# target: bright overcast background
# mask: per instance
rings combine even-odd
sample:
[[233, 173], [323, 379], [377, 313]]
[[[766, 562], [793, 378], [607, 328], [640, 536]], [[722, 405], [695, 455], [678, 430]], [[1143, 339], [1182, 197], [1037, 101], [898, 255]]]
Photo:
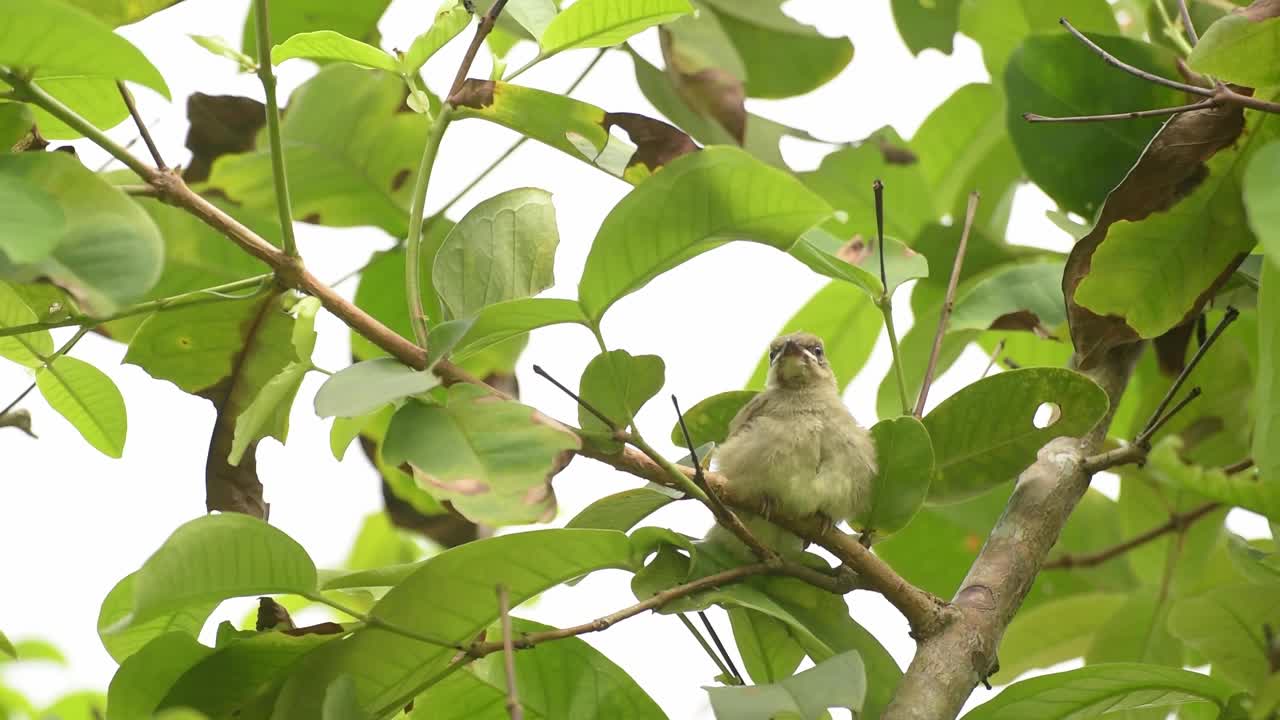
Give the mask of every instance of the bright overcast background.
[[[123, 392], [128, 412], [128, 440], [122, 460], [100, 456], [34, 392], [21, 404], [32, 412], [37, 441], [13, 431], [0, 433], [0, 626], [12, 639], [41, 638], [56, 644], [69, 657], [69, 669], [34, 665], [7, 670], [3, 680], [44, 702], [70, 688], [105, 688], [116, 666], [99, 643], [94, 626], [100, 601], [116, 581], [139, 566], [180, 523], [204, 513], [204, 463], [214, 413], [210, 404], [121, 361], [125, 347], [90, 334], [72, 353], [107, 372]], [[667, 387], [637, 418], [649, 439], [664, 439], [674, 419], [666, 396], [675, 392], [688, 407], [705, 396], [744, 385], [772, 334], [826, 280], [765, 246], [737, 242], [685, 263], [614, 306], [603, 329], [610, 346], [664, 357]], [[913, 58], [900, 41], [886, 1], [792, 0], [784, 10], [827, 34], [852, 37], [856, 56], [841, 76], [809, 95], [782, 101], [747, 101], [750, 110], [833, 141], [859, 140], [886, 123], [909, 138], [932, 109], [961, 85], [988, 79], [976, 44], [960, 36], [950, 57], [931, 50]], [[294, 404], [288, 446], [265, 440], [257, 452], [272, 522], [300, 542], [322, 568], [342, 563], [364, 515], [382, 508], [378, 476], [358, 450], [337, 463], [328, 449], [329, 422], [316, 418], [310, 403], [321, 377], [313, 372]], [[184, 164], [185, 98], [194, 91], [263, 97], [258, 81], [196, 46], [186, 34], [221, 35], [237, 47], [249, 0], [188, 0], [122, 30], [164, 73], [174, 97], [172, 105], [141, 87], [134, 91], [165, 159]], [[506, 189], [537, 185], [553, 192], [561, 237], [552, 296], [571, 297], [596, 229], [630, 186], [559, 152], [529, 142], [453, 209], [455, 219], [477, 202]], [[711, 717], [702, 685], [712, 684], [716, 669], [674, 617], [646, 615], [584, 638], [630, 672], [672, 718]], [[572, 386], [597, 349], [588, 332], [572, 325], [535, 331], [518, 367], [523, 400], [559, 418], [576, 418], [573, 403], [531, 373], [535, 361]], [[460, 122], [450, 126], [433, 176], [428, 208], [438, 207], [502, 152], [517, 136], [490, 123]], [[554, 589], [517, 613], [550, 624], [575, 624], [633, 603], [626, 573], [608, 570], [573, 588]], [[309, 267], [321, 279], [338, 279], [394, 240], [371, 227], [339, 230], [298, 225], [299, 245]], [[636, 87], [629, 57], [611, 51], [577, 90], [574, 97], [613, 110], [657, 115]], [[556, 480], [561, 525], [592, 500], [640, 483], [606, 466], [579, 457]], [[860, 591], [848, 597], [856, 619], [873, 631], [905, 668], [914, 649], [904, 621], [879, 597]], [[1022, 190], [1015, 206], [1010, 241], [1065, 249], [1068, 237], [1043, 217], [1049, 203], [1038, 191]], [[438, 3], [433, 0], [397, 0], [379, 23], [384, 48], [403, 48], [426, 27]], [[875, 390], [890, 361], [883, 338], [845, 398], [863, 425], [874, 424]], [[522, 84], [562, 91], [591, 59], [593, 50], [558, 55], [522, 76]], [[350, 362], [348, 332], [335, 318], [320, 313], [316, 363], [337, 370]], [[439, 93], [450, 82], [471, 31], [467, 31], [426, 66], [427, 83]], [[650, 519], [699, 536], [711, 522], [702, 508], [683, 502]], [[982, 372], [986, 359], [971, 349], [931, 394], [932, 405]], [[814, 168], [830, 146], [786, 140], [782, 151], [797, 170]], [[315, 67], [295, 59], [279, 68], [281, 105]], [[0, 406], [24, 389], [30, 378], [12, 363], [0, 365]], [[647, 31], [633, 42], [650, 61], [660, 63], [656, 31]], [[242, 618], [250, 600], [227, 603], [210, 622]], [[107, 158], [95, 148], [77, 142], [82, 160], [95, 168]], [[134, 138], [127, 122], [111, 132], [121, 142]], [[488, 61], [482, 52], [471, 74], [488, 76]], [[723, 636], [731, 636], [724, 614], [715, 615]], [[886, 206], [893, 213], [894, 187], [888, 187]]]

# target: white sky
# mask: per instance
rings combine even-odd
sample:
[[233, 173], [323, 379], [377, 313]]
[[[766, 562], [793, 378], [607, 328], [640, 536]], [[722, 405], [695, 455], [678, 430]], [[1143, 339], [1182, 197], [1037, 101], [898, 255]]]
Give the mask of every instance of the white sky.
[[[69, 670], [35, 665], [7, 670], [2, 680], [44, 701], [70, 688], [105, 688], [116, 666], [96, 638], [95, 623], [100, 601], [117, 580], [137, 568], [177, 525], [204, 512], [204, 462], [213, 415], [210, 404], [121, 361], [125, 347], [90, 334], [72, 353], [107, 372], [123, 392], [129, 416], [129, 439], [121, 461], [100, 456], [34, 392], [22, 405], [32, 411], [38, 442], [13, 431], [0, 433], [0, 549], [0, 627], [13, 639], [44, 638], [70, 656]], [[661, 277], [615, 306], [604, 325], [610, 346], [664, 357], [667, 369], [666, 388], [639, 415], [640, 426], [662, 451], [673, 416], [665, 397], [674, 391], [687, 407], [706, 396], [744, 384], [769, 338], [825, 280], [763, 246], [739, 243], [710, 252]], [[976, 44], [960, 36], [949, 58], [931, 50], [913, 58], [899, 40], [886, 2], [841, 3], [794, 0], [787, 10], [829, 34], [853, 38], [855, 59], [837, 79], [808, 96], [781, 101], [747, 101], [751, 110], [833, 140], [856, 140], [887, 123], [909, 138], [931, 110], [958, 87], [987, 79]], [[315, 418], [310, 401], [322, 377], [313, 373], [295, 402], [288, 447], [264, 440], [258, 451], [259, 469], [275, 524], [300, 542], [322, 568], [341, 564], [364, 514], [381, 508], [378, 477], [358, 450], [336, 463], [328, 450], [329, 423]], [[134, 89], [163, 155], [172, 164], [185, 162], [185, 97], [194, 91], [262, 96], [257, 80], [194, 45], [185, 34], [221, 35], [237, 45], [249, 0], [189, 0], [122, 31], [161, 68], [174, 95], [172, 104], [142, 88]], [[455, 218], [475, 203], [507, 188], [536, 185], [553, 191], [561, 235], [553, 296], [571, 297], [595, 230], [629, 186], [558, 152], [531, 142], [455, 207]], [[702, 685], [711, 684], [717, 670], [672, 617], [644, 615], [586, 639], [630, 672], [673, 718], [711, 717]], [[571, 385], [597, 351], [589, 332], [562, 325], [535, 332], [518, 369], [524, 401], [560, 418], [577, 417], [572, 402], [530, 372], [535, 361]], [[429, 205], [439, 206], [509, 145], [515, 134], [490, 124], [464, 121], [449, 128], [433, 177]], [[556, 589], [519, 614], [552, 624], [575, 624], [634, 602], [625, 573], [610, 570], [569, 589]], [[393, 240], [377, 229], [334, 230], [299, 224], [299, 244], [309, 266], [321, 279], [339, 278]], [[634, 85], [630, 59], [610, 52], [574, 95], [610, 110], [656, 114]], [[556, 479], [561, 524], [592, 500], [640, 483], [581, 457]], [[855, 617], [875, 633], [905, 668], [913, 649], [905, 622], [879, 597], [861, 591], [849, 597]], [[1038, 191], [1020, 192], [1010, 233], [1015, 242], [1063, 247], [1067, 237], [1042, 216], [1050, 204]], [[380, 23], [385, 48], [403, 47], [425, 26], [437, 3], [396, 1]], [[864, 426], [874, 423], [875, 389], [889, 364], [883, 337], [862, 374], [849, 388], [846, 399]], [[526, 73], [520, 82], [558, 92], [567, 86], [590, 58], [591, 51], [567, 52]], [[333, 370], [349, 362], [348, 332], [335, 318], [321, 312], [315, 362]], [[683, 502], [650, 520], [701, 535], [710, 522], [703, 509]], [[933, 405], [980, 373], [986, 358], [971, 350], [930, 396]], [[450, 82], [466, 42], [460, 39], [433, 58], [425, 70], [437, 92]], [[30, 382], [21, 368], [0, 363], [0, 406]], [[280, 103], [314, 68], [302, 60], [281, 66]], [[783, 148], [800, 169], [815, 167], [825, 149], [798, 141]], [[250, 601], [228, 603], [210, 622], [241, 618]], [[644, 55], [658, 61], [656, 33], [649, 31], [636, 41]], [[79, 147], [91, 168], [107, 159], [97, 148]], [[487, 76], [489, 63], [482, 53], [472, 75]], [[133, 139], [127, 123], [111, 134], [120, 141]], [[731, 640], [727, 619], [714, 614], [726, 642]]]

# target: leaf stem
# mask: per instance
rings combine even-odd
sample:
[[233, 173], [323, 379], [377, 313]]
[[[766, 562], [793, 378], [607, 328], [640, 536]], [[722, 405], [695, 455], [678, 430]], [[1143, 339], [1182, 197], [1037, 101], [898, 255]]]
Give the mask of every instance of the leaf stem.
[[256, 286], [260, 289], [267, 286], [272, 277], [272, 274], [264, 274], [216, 286], [150, 301], [125, 308], [109, 316], [97, 318], [82, 314], [51, 322], [44, 322], [0, 328], [0, 337], [25, 334], [55, 328], [75, 326], [92, 327], [131, 316], [226, 300], [237, 300], [252, 296], [228, 296], [223, 294]]
[[1181, 28], [1179, 28], [1165, 6], [1164, 0], [1155, 0], [1155, 4], [1158, 12], [1165, 26], [1163, 30], [1164, 34], [1175, 44], [1180, 52], [1185, 56], [1191, 53], [1192, 47], [1184, 37]]
[[938, 359], [946, 332], [948, 323], [954, 307], [955, 296], [967, 249], [968, 242], [980, 197], [979, 193], [975, 191], [970, 193], [963, 229], [950, 276], [931, 351], [915, 409], [915, 417], [922, 418], [929, 392], [934, 379]]
[[882, 314], [890, 346], [900, 401], [903, 415], [911, 414], [911, 408], [904, 372], [900, 355], [899, 343], [893, 319], [891, 298], [886, 293], [876, 303]]
[[266, 116], [277, 208], [282, 232], [284, 253], [296, 259], [299, 255], [296, 245], [291, 212], [291, 201], [281, 139], [279, 112], [276, 94], [276, 80], [272, 68], [268, 0], [254, 0], [254, 12], [257, 36], [258, 62], [257, 74], [263, 87], [266, 101]]
[[506, 677], [506, 707], [511, 720], [523, 720], [523, 708], [519, 700], [518, 695], [514, 651], [512, 623], [510, 613], [509, 595], [506, 586], [498, 583], [496, 590], [498, 598], [502, 639], [504, 654], [504, 666]]
[[383, 620], [375, 615], [367, 614], [346, 606], [334, 600], [319, 592], [302, 594], [305, 598], [332, 608], [363, 622], [370, 627], [377, 628], [431, 645], [458, 650], [466, 649], [457, 643], [432, 637]]
[[684, 613], [679, 613], [677, 616], [691, 636], [695, 638], [704, 652], [714, 662], [724, 678], [738, 678], [737, 674], [730, 669], [726, 664], [728, 658], [726, 655], [723, 659], [711, 646], [703, 636], [696, 628]]
[[406, 239], [405, 283], [409, 306], [409, 311], [416, 344], [426, 352], [427, 348], [429, 327], [423, 303], [421, 283], [422, 267], [423, 222], [426, 197], [432, 172], [442, 138], [452, 118], [452, 106], [446, 103], [442, 107], [430, 126], [417, 174], [413, 195], [408, 235]]

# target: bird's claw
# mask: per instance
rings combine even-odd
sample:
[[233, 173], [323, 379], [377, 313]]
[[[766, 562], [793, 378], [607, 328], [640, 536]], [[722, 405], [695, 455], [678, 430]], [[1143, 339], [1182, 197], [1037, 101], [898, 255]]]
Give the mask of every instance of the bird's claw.
[[813, 516], [819, 525], [820, 534], [824, 535], [831, 531], [835, 526], [834, 520], [828, 515], [821, 511], [813, 513]]
[[765, 495], [761, 497], [761, 516], [766, 520], [771, 520], [772, 517], [777, 508], [777, 503], [776, 499], [769, 495]]

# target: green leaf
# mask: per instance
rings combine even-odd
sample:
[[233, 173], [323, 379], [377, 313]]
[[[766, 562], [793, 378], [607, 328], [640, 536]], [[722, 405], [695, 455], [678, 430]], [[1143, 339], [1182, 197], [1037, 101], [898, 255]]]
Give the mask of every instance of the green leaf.
[[22, 153], [14, 155], [0, 155], [0, 206], [23, 209], [16, 216], [9, 213], [0, 222], [0, 278], [46, 276], [75, 293], [93, 314], [108, 314], [139, 297], [155, 284], [161, 273], [162, 240], [153, 221], [126, 196], [103, 181], [73, 157], [63, 153]]
[[[1108, 406], [1107, 394], [1093, 381], [1075, 371], [1053, 368], [1026, 368], [997, 374], [975, 382], [943, 401], [922, 420], [933, 443], [938, 474], [929, 492], [929, 501], [937, 503], [950, 503], [969, 498], [1013, 479], [1035, 460], [1037, 451], [1050, 440], [1057, 437], [1077, 437], [1089, 431], [1104, 415]], [[1043, 404], [1056, 405], [1060, 417], [1046, 427], [1038, 428], [1032, 423], [1037, 410]]]
[[581, 305], [575, 301], [555, 298], [521, 298], [485, 306], [479, 313], [465, 335], [459, 340], [454, 353], [455, 358], [467, 357], [500, 343], [517, 337], [534, 329], [554, 324], [571, 323], [587, 325], [588, 321], [582, 310]]
[[303, 548], [283, 532], [258, 519], [237, 512], [199, 517], [180, 526], [135, 574], [133, 611], [125, 621], [129, 627], [191, 607], [235, 597], [277, 593], [310, 594], [315, 591], [317, 582], [315, 566]]
[[127, 421], [124, 401], [118, 389], [108, 376], [90, 364], [65, 355], [60, 356], [36, 373], [36, 382], [42, 394], [52, 407], [75, 427], [90, 445], [109, 457], [118, 458], [122, 456], [126, 437]]
[[[1183, 443], [1179, 436], [1170, 436], [1159, 442], [1149, 455], [1150, 474], [1167, 487], [1188, 491], [1204, 497], [1247, 509], [1274, 520], [1280, 520], [1280, 483], [1276, 478], [1252, 477], [1247, 473], [1228, 475], [1220, 469], [1186, 464], [1178, 455]], [[1276, 413], [1275, 408], [1263, 406], [1262, 413]]]
[[521, 188], [500, 193], [477, 204], [455, 225], [435, 255], [432, 273], [436, 289], [447, 313], [454, 317], [469, 317], [489, 304], [532, 296], [554, 284], [553, 264], [559, 239], [551, 193], [537, 188]]
[[896, 25], [901, 36], [908, 49], [916, 55], [929, 48], [935, 48], [948, 55], [953, 51], [953, 40], [958, 28], [958, 17], [961, 0], [892, 0], [891, 5]]
[[[36, 354], [47, 356], [54, 352], [52, 337], [47, 330], [38, 330], [17, 336], [0, 337], [0, 356], [25, 366], [33, 368], [39, 368], [43, 363]], [[0, 328], [9, 328], [36, 323], [40, 320], [36, 315], [8, 283], [0, 281]]]
[[155, 639], [167, 633], [176, 632], [184, 633], [194, 639], [198, 636], [207, 619], [219, 604], [218, 600], [192, 604], [143, 622], [133, 622], [129, 617], [134, 607], [134, 591], [137, 573], [130, 573], [118, 582], [103, 600], [97, 621], [98, 634], [105, 649], [117, 663], [121, 663]]
[[1223, 707], [1235, 690], [1220, 680], [1187, 670], [1146, 664], [1108, 663], [1028, 679], [1006, 687], [996, 698], [970, 711], [964, 720], [1012, 720], [1032, 717], [1045, 720], [1094, 718], [1110, 712], [1139, 708], [1169, 707], [1204, 699]]
[[[602, 352], [589, 362], [582, 375], [579, 387], [579, 395], [618, 427], [625, 428], [633, 424], [636, 414], [644, 404], [661, 390], [665, 377], [665, 364], [659, 356], [653, 355], [632, 356], [624, 350]], [[583, 431], [608, 438], [611, 430], [598, 418], [579, 404], [578, 412], [579, 424]], [[619, 445], [614, 441], [605, 440], [612, 446]]]
[[[456, 36], [470, 23], [471, 14], [462, 0], [446, 0], [436, 13], [434, 21], [428, 30], [416, 37], [402, 60], [401, 71], [407, 75], [415, 75], [434, 54]], [[515, 13], [518, 3], [514, 3], [503, 11]]]
[[[1102, 125], [1091, 123], [1028, 123], [1022, 116], [1028, 112], [1048, 116], [1075, 116], [1172, 106], [1186, 101], [1177, 92], [1124, 73], [1115, 73], [1094, 53], [1070, 35], [1058, 34], [1028, 37], [1012, 57], [1005, 72], [1008, 130], [1028, 176], [1063, 208], [1091, 218], [1111, 188], [1118, 184], [1162, 125], [1162, 119], [1138, 119]], [[1176, 75], [1171, 51], [1126, 38], [1096, 35], [1090, 38], [1123, 61], [1168, 78]]]
[[[1130, 550], [1127, 555], [1136, 576], [1147, 586], [1164, 587], [1166, 597], [1172, 598], [1202, 591], [1211, 568], [1214, 548], [1222, 544], [1222, 529], [1226, 508], [1214, 510], [1179, 534], [1163, 534]], [[1203, 506], [1207, 498], [1187, 488], [1170, 483], [1165, 472], [1152, 464], [1143, 469], [1122, 468], [1118, 509], [1125, 536], [1137, 536], [1167, 523], [1172, 512], [1187, 513]]]
[[199, 643], [194, 637], [182, 632], [171, 632], [156, 638], [123, 662], [111, 681], [108, 693], [107, 720], [127, 720], [134, 718], [151, 717], [159, 707], [169, 689], [188, 670], [213, 653], [213, 650]]
[[315, 397], [315, 412], [320, 417], [354, 418], [372, 413], [385, 404], [426, 392], [439, 384], [439, 378], [429, 371], [417, 371], [392, 358], [376, 358], [352, 365], [334, 374], [323, 383]]
[[[1275, 488], [1280, 487], [1280, 258], [1265, 261], [1258, 305], [1258, 367], [1255, 394], [1255, 406], [1258, 411], [1253, 437], [1253, 458], [1259, 470], [1259, 482], [1264, 483], [1272, 495], [1278, 494]], [[1272, 516], [1273, 522], [1280, 523], [1280, 518]]]
[[[412, 341], [414, 336], [408, 313], [407, 294], [405, 288], [405, 254], [403, 249], [398, 248], [373, 254], [362, 274], [353, 299], [357, 306], [403, 337]], [[441, 217], [436, 217], [424, 227], [423, 257], [433, 257], [453, 224]], [[430, 322], [434, 324], [444, 321], [432, 280], [424, 274], [421, 285], [421, 300]], [[387, 356], [387, 352], [352, 330], [351, 335], [352, 354], [358, 361]]]
[[798, 174], [805, 185], [823, 197], [844, 215], [825, 224], [824, 228], [844, 241], [858, 235], [869, 242], [877, 236], [872, 184], [878, 178], [884, 183], [885, 234], [902, 239], [910, 245], [925, 225], [938, 216], [929, 186], [919, 164], [902, 165], [888, 162], [881, 148], [881, 143], [895, 147], [904, 147], [908, 144], [889, 126], [878, 130], [856, 147], [843, 148], [825, 156], [817, 170]]
[[1250, 226], [1270, 260], [1274, 265], [1280, 265], [1280, 141], [1273, 141], [1254, 152], [1245, 171], [1243, 182], [1243, 199]]
[[116, 26], [131, 24], [173, 5], [175, 0], [69, 0], [69, 2], [92, 14], [109, 25]]
[[360, 711], [355, 692], [355, 685], [350, 676], [343, 675], [338, 678], [326, 688], [324, 702], [322, 710], [322, 720], [360, 720]]
[[[854, 49], [848, 38], [833, 38], [824, 36], [813, 26], [799, 22], [783, 12], [778, 0], [705, 0], [700, 12], [712, 12], [740, 57], [745, 71], [745, 89], [748, 96], [763, 98], [783, 98], [807, 93], [825, 84], [839, 74], [852, 60]], [[747, 135], [753, 134], [749, 119]]]
[[138, 49], [104, 23], [83, 10], [56, 0], [32, 0], [19, 4], [9, 3], [0, 8], [0, 26], [8, 29], [0, 38], [0, 64], [13, 69], [34, 70], [34, 79], [38, 85], [42, 76], [62, 77], [75, 76], [94, 78], [110, 81], [127, 80], [149, 87], [169, 99], [169, 91], [161, 74]]
[[1111, 35], [1120, 34], [1115, 15], [1107, 0], [962, 0], [959, 18], [960, 31], [977, 41], [980, 45], [987, 70], [996, 84], [1003, 82], [1005, 69], [1010, 57], [1028, 35], [1067, 35], [1059, 20], [1064, 16], [1078, 29], [1084, 32]]
[[[865, 242], [857, 235], [847, 243], [842, 242], [824, 228], [814, 228], [803, 235], [789, 251], [791, 255], [821, 275], [851, 283], [877, 300], [883, 291], [879, 276], [879, 248], [867, 253]], [[885, 266], [890, 295], [901, 283], [928, 276], [928, 262], [925, 257], [893, 238], [886, 237], [884, 245], [887, 250]]]
[[1144, 586], [1131, 594], [1097, 631], [1084, 659], [1086, 665], [1114, 662], [1139, 662], [1176, 667], [1184, 665], [1185, 650], [1181, 642], [1168, 631], [1169, 604], [1154, 587]]
[[1219, 78], [1224, 81], [1252, 87], [1267, 87], [1280, 83], [1280, 17], [1265, 2], [1254, 8], [1240, 8], [1216, 21], [1203, 34], [1186, 61], [1194, 71]]
[[0, 106], [0, 149], [7, 151], [30, 138], [35, 125], [35, 119], [31, 107], [25, 103], [11, 102], [2, 102]]
[[[967, 192], [975, 190], [983, 193], [984, 204], [997, 204], [1000, 198], [988, 188], [974, 186], [967, 181], [1002, 144], [1007, 144], [1007, 133], [1002, 117], [1003, 96], [993, 85], [972, 83], [958, 89], [929, 114], [909, 144], [919, 160], [919, 172], [932, 191], [935, 213], [939, 217], [951, 212], [959, 204], [965, 204]], [[913, 3], [919, 0], [902, 0]]]
[[654, 512], [669, 504], [678, 498], [665, 488], [645, 486], [609, 495], [595, 501], [582, 510], [565, 525], [569, 528], [606, 529], [626, 532]]
[[[736, 390], [723, 392], [706, 398], [682, 412], [695, 448], [708, 443], [722, 444], [727, 437], [730, 423], [742, 407], [746, 405], [759, 392], [754, 390]], [[678, 447], [685, 447], [685, 440], [683, 432], [677, 420], [670, 435], [671, 442]]]
[[1108, 619], [1124, 604], [1126, 597], [1122, 594], [1097, 592], [1072, 595], [1052, 600], [1019, 612], [1006, 630], [999, 649], [1001, 679], [1012, 679], [1029, 670], [1048, 667], [1082, 656], [1089, 650], [1095, 635]]
[[17, 652], [12, 644], [2, 631], [0, 631], [0, 653], [4, 654], [13, 659], [17, 659]]
[[[392, 0], [370, 0], [354, 3], [344, 0], [273, 0], [270, 6], [269, 19], [269, 33], [271, 38], [288, 38], [301, 33], [319, 30], [332, 30], [348, 37], [375, 44], [378, 40], [377, 23]], [[254, 14], [251, 7], [245, 18], [242, 39], [242, 52], [257, 59], [257, 34]]]
[[1174, 606], [1168, 620], [1170, 631], [1202, 654], [1212, 666], [1214, 677], [1220, 676], [1247, 690], [1260, 687], [1271, 671], [1268, 661], [1267, 634], [1265, 627], [1275, 628], [1280, 620], [1280, 584], [1269, 585], [1241, 584], [1215, 588], [1204, 594], [1180, 600]]
[[275, 437], [283, 444], [287, 441], [289, 416], [296, 395], [307, 372], [312, 369], [311, 359], [316, 337], [314, 327], [315, 315], [321, 307], [320, 301], [312, 296], [297, 302], [291, 313], [296, 320], [292, 326], [292, 339], [296, 360], [290, 362], [277, 374], [268, 380], [236, 418], [233, 441], [227, 460], [232, 465], [239, 465], [247, 449], [264, 437]]
[[805, 656], [805, 650], [791, 635], [787, 624], [768, 615], [748, 608], [730, 607], [727, 611], [738, 649], [747, 673], [756, 684], [764, 684], [777, 682], [791, 676]]
[[[513, 607], [560, 583], [602, 568], [630, 568], [632, 548], [626, 535], [614, 531], [554, 529], [520, 533], [479, 540], [445, 551], [426, 560], [416, 571], [389, 591], [374, 607], [370, 614], [399, 627], [455, 643], [467, 643], [499, 616], [494, 583], [499, 578], [507, 588]], [[455, 649], [428, 644], [374, 627], [364, 627], [340, 643], [330, 643], [304, 659], [284, 685], [276, 705], [277, 720], [311, 720], [318, 716], [322, 699], [316, 691], [344, 673], [354, 678], [361, 709], [369, 717], [384, 717], [402, 709], [423, 683], [448, 665], [456, 653]]]
[[605, 219], [589, 253], [579, 286], [579, 297], [589, 318], [596, 324], [614, 302], [646, 284], [656, 276], [730, 239], [746, 239], [787, 251], [804, 232], [831, 214], [828, 205], [787, 174], [763, 164], [739, 149], [716, 147], [683, 156], [624, 198]]
[[860, 713], [867, 690], [865, 667], [856, 650], [834, 656], [809, 669], [774, 684], [745, 687], [706, 687], [716, 717], [722, 720], [769, 720], [783, 713], [792, 713], [803, 720], [819, 720], [826, 715], [826, 709], [832, 707], [848, 708], [855, 713]]
[[631, 36], [653, 26], [668, 22], [693, 11], [687, 0], [580, 0], [562, 11], [547, 25], [540, 38], [541, 55], [545, 57], [564, 50], [579, 48], [600, 48], [619, 44]]
[[[807, 331], [823, 338], [826, 357], [835, 376], [840, 390], [844, 390], [867, 362], [881, 330], [882, 316], [871, 298], [862, 289], [848, 283], [833, 281], [822, 288], [797, 311], [778, 332], [778, 336], [798, 331]], [[750, 389], [760, 390], [765, 387], [769, 368], [767, 353], [763, 353], [746, 387]]]
[[[406, 235], [417, 162], [426, 139], [427, 124], [417, 114], [401, 112], [407, 92], [404, 82], [395, 73], [367, 70], [341, 63], [327, 66], [293, 92], [280, 127], [294, 216], [302, 221], [337, 227], [374, 225], [399, 238]], [[270, 154], [264, 146], [250, 153], [220, 156], [214, 163], [208, 183], [236, 202], [256, 210], [273, 212], [276, 205]]]
[[864, 517], [854, 518], [855, 524], [880, 536], [893, 533], [905, 527], [924, 503], [934, 471], [934, 455], [928, 432], [920, 421], [909, 416], [884, 419], [871, 428], [877, 455], [878, 473], [873, 482], [872, 502]]
[[344, 564], [345, 567], [356, 570], [373, 569], [390, 565], [414, 562], [421, 558], [423, 551], [411, 535], [395, 526], [386, 512], [378, 511], [366, 516]]
[[515, 402], [499, 401], [475, 386], [455, 385], [449, 389], [446, 406], [429, 405], [416, 401], [407, 402], [393, 417], [382, 448], [383, 460], [393, 465], [408, 461], [415, 467], [417, 480], [439, 500], [450, 500], [456, 509], [473, 521], [494, 524], [537, 522], [554, 509], [554, 495], [550, 493], [547, 477], [558, 469], [561, 452], [581, 447], [578, 438], [540, 418], [533, 409]]
[[198, 45], [213, 54], [230, 60], [236, 63], [242, 72], [252, 72], [256, 67], [256, 60], [232, 47], [223, 37], [193, 34], [187, 35]]
[[395, 58], [378, 48], [330, 30], [319, 30], [293, 35], [283, 42], [274, 46], [271, 51], [271, 61], [273, 65], [278, 65], [289, 59], [299, 58], [342, 61], [369, 68], [380, 69], [396, 72], [400, 68]]
[[1066, 311], [1062, 291], [1063, 260], [1049, 257], [1002, 266], [986, 274], [956, 298], [955, 307], [947, 331], [1001, 329], [1017, 329], [1049, 334], [1066, 322]]

